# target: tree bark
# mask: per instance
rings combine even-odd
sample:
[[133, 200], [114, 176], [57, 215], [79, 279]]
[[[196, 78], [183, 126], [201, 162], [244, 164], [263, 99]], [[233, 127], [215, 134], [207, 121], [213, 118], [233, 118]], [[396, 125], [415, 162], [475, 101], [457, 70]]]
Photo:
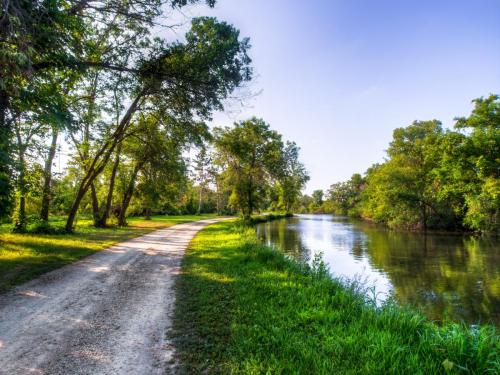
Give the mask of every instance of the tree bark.
[[19, 200], [19, 207], [18, 211], [15, 225], [14, 230], [16, 232], [25, 232], [27, 224], [26, 219], [26, 194], [27, 190], [26, 181], [26, 171], [25, 152], [24, 148], [20, 144], [18, 153], [19, 157], [19, 173], [18, 178]]
[[94, 226], [97, 227], [101, 227], [101, 220], [100, 222], [101, 216], [99, 210], [99, 203], [96, 190], [95, 185], [94, 183], [91, 183], [91, 194], [92, 206], [93, 218]]
[[199, 190], [200, 188], [199, 195], [199, 201], [197, 213], [200, 214], [201, 214], [202, 206], [202, 197], [203, 189], [200, 184]]
[[221, 213], [221, 209], [220, 194], [220, 189], [219, 184], [216, 180], [215, 186], [216, 184], [216, 210], [218, 215], [222, 214]]
[[103, 227], [107, 225], [107, 221], [110, 215], [111, 208], [115, 182], [118, 169], [120, 161], [121, 147], [120, 143], [117, 148], [114, 162], [113, 167], [111, 174], [109, 184], [109, 188], [105, 208], [102, 218]]
[[56, 151], [57, 147], [57, 140], [59, 132], [57, 126], [52, 126], [52, 139], [47, 158], [45, 162], [44, 171], [44, 183], [42, 195], [42, 199], [40, 216], [43, 221], [48, 221], [49, 215], [49, 208], [51, 197], [52, 168], [52, 166]]
[[126, 219], [126, 212], [130, 203], [132, 197], [134, 192], [136, 179], [139, 171], [142, 166], [141, 164], [137, 164], [134, 168], [129, 184], [123, 196], [120, 212], [118, 219], [118, 226], [127, 226]]
[[0, 90], [0, 217], [6, 216], [10, 211], [12, 201], [11, 194], [12, 189], [11, 178], [11, 160], [10, 156], [11, 144], [10, 140], [11, 138], [11, 124], [7, 118], [7, 114], [9, 102], [9, 98], [7, 94], [4, 90]]

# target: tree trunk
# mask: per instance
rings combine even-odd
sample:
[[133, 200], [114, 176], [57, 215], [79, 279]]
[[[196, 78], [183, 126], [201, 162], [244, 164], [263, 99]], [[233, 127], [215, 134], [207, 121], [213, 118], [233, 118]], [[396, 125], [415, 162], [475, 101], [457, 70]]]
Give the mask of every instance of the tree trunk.
[[427, 207], [425, 203], [424, 202], [422, 209], [422, 227], [424, 232], [427, 232]]
[[254, 209], [253, 194], [252, 188], [250, 187], [248, 191], [248, 219], [250, 219]]
[[73, 231], [74, 221], [81, 202], [84, 196], [97, 176], [103, 171], [116, 146], [121, 142], [134, 113], [138, 109], [146, 91], [144, 89], [135, 99], [120, 122], [120, 124], [112, 135], [110, 140], [106, 141], [97, 153], [84, 177], [81, 182], [74, 201], [67, 218], [65, 229], [69, 232]]
[[126, 219], [126, 212], [130, 203], [132, 197], [134, 192], [136, 179], [139, 171], [142, 166], [139, 162], [134, 168], [128, 187], [124, 193], [122, 202], [120, 212], [118, 219], [118, 226], [127, 226]]
[[56, 151], [57, 147], [57, 140], [59, 132], [57, 127], [53, 125], [52, 132], [52, 139], [47, 158], [45, 162], [44, 173], [44, 183], [42, 195], [42, 199], [40, 216], [43, 221], [48, 221], [49, 215], [49, 208], [51, 196], [52, 166]]
[[94, 183], [91, 183], [91, 194], [92, 206], [93, 218], [94, 226], [97, 227], [101, 227], [101, 216], [99, 210], [99, 203], [96, 190], [95, 185]]
[[197, 213], [200, 214], [201, 214], [202, 206], [202, 196], [203, 190], [201, 186], [198, 188], [200, 189], [199, 194], [199, 201]]
[[7, 216], [10, 211], [12, 201], [11, 194], [12, 189], [11, 178], [11, 160], [10, 156], [11, 144], [11, 125], [7, 118], [7, 113], [9, 101], [8, 94], [2, 90], [0, 92], [0, 218]]
[[79, 206], [85, 194], [88, 189], [88, 187], [84, 189], [84, 188], [80, 187], [78, 191], [72, 206], [68, 215], [67, 221], [66, 222], [65, 229], [68, 233], [73, 231], [73, 226]]
[[219, 184], [216, 180], [215, 184], [216, 186], [216, 210], [218, 215], [220, 215], [221, 211], [220, 202], [220, 191]]
[[26, 231], [27, 222], [26, 221], [26, 194], [27, 190], [26, 181], [26, 165], [24, 151], [23, 147], [20, 144], [19, 149], [19, 172], [18, 179], [19, 201], [19, 207], [15, 224], [14, 231], [21, 233]]
[[111, 208], [112, 204], [112, 199], [113, 195], [116, 176], [120, 161], [121, 145], [120, 143], [117, 148], [113, 167], [110, 178], [109, 184], [109, 188], [105, 207], [104, 212], [102, 216], [102, 222], [103, 226], [107, 226], [107, 221], [110, 215]]

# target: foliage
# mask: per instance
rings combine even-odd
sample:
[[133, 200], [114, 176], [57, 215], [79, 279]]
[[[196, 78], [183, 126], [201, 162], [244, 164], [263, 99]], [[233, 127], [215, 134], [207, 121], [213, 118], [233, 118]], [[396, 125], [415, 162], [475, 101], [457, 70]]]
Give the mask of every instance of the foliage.
[[[134, 213], [171, 212], [190, 211], [188, 163], [184, 153], [189, 146], [201, 146], [209, 138], [205, 122], [215, 110], [222, 110], [224, 102], [234, 90], [250, 80], [252, 75], [251, 61], [247, 54], [250, 45], [248, 38], [241, 38], [237, 29], [227, 23], [208, 17], [195, 17], [183, 39], [169, 40], [151, 36], [156, 26], [168, 26], [170, 10], [200, 3], [213, 7], [215, 0], [162, 1], [154, 0], [37, 1], [9, 0], [0, 7], [0, 148], [0, 219], [13, 214], [16, 231], [25, 231], [36, 226], [45, 231], [50, 231], [49, 214], [67, 214], [66, 232], [73, 231], [78, 215], [92, 212], [95, 226], [104, 227], [116, 220], [124, 225], [127, 208], [131, 203]], [[52, 169], [57, 152], [69, 153], [69, 167], [58, 176]], [[71, 142], [70, 147], [58, 147], [63, 138]], [[217, 194], [217, 202], [223, 202], [223, 194]]]
[[386, 162], [370, 167], [363, 177], [355, 174], [350, 181], [333, 184], [328, 192], [328, 197], [323, 207], [325, 211], [360, 216], [373, 221], [385, 223], [392, 227], [424, 230], [428, 228], [453, 230], [464, 229], [493, 234], [500, 234], [500, 184], [498, 176], [500, 169], [500, 100], [498, 96], [492, 95], [487, 98], [473, 100], [475, 106], [470, 116], [456, 119], [455, 130], [443, 130], [439, 121], [416, 121], [408, 127], [396, 129], [388, 149]]
[[214, 128], [216, 155], [215, 161], [222, 169], [222, 176], [224, 184], [231, 190], [230, 205], [241, 212], [242, 216], [248, 221], [255, 210], [263, 206], [269, 191], [278, 188], [281, 201], [285, 210], [289, 213], [295, 203], [300, 192], [308, 178], [304, 167], [298, 160], [298, 147], [293, 143], [284, 144], [281, 135], [274, 131], [262, 119], [252, 118], [252, 119], [235, 123], [233, 128]]

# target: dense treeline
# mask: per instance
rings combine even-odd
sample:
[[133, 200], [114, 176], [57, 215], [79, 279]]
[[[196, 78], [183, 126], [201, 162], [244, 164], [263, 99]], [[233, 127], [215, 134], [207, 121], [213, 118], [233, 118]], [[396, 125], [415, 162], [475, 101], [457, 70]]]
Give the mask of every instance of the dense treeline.
[[[245, 216], [258, 208], [274, 206], [290, 211], [307, 177], [298, 159], [298, 148], [292, 143], [283, 143], [280, 136], [260, 120], [253, 119], [235, 126], [248, 136], [239, 146], [259, 150], [252, 160], [227, 148], [237, 135], [230, 129], [219, 129], [212, 136], [206, 123], [214, 111], [221, 110], [226, 99], [253, 76], [248, 54], [249, 39], [239, 37], [239, 31], [229, 24], [207, 17], [194, 18], [183, 40], [169, 40], [152, 35], [154, 28], [168, 27], [168, 16], [172, 10], [199, 3], [214, 6], [215, 0], [94, 0], [44, 0], [32, 1], [13, 0], [1, 3], [0, 18], [0, 219], [13, 221], [15, 231], [50, 231], [49, 215], [66, 215], [65, 231], [72, 232], [79, 213], [91, 214], [95, 227], [106, 227], [110, 221], [125, 226], [127, 215], [161, 213], [242, 212]], [[186, 153], [194, 148], [200, 150], [194, 162], [194, 176]], [[53, 167], [62, 153], [68, 167], [54, 172]]]
[[302, 211], [327, 212], [348, 215], [386, 224], [394, 228], [418, 229], [469, 230], [500, 235], [500, 99], [496, 94], [488, 97], [474, 100], [474, 109], [468, 117], [457, 118], [454, 130], [445, 130], [439, 121], [416, 121], [408, 127], [395, 129], [385, 162], [371, 166], [364, 175], [354, 174], [349, 181], [332, 184], [323, 201], [323, 191], [315, 191], [312, 197], [304, 196], [301, 200]]

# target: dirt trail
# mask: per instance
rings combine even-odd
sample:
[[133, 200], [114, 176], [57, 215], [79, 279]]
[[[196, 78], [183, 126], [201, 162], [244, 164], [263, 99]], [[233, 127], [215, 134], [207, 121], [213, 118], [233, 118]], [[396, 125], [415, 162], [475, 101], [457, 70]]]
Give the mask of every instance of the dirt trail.
[[6, 294], [0, 296], [0, 374], [121, 374], [134, 375], [175, 373], [173, 358], [174, 350], [166, 340], [165, 335], [170, 326], [175, 297], [172, 286], [184, 252], [189, 242], [202, 227], [219, 219], [212, 219], [173, 226], [116, 245], [73, 264], [54, 271], [18, 287]]

